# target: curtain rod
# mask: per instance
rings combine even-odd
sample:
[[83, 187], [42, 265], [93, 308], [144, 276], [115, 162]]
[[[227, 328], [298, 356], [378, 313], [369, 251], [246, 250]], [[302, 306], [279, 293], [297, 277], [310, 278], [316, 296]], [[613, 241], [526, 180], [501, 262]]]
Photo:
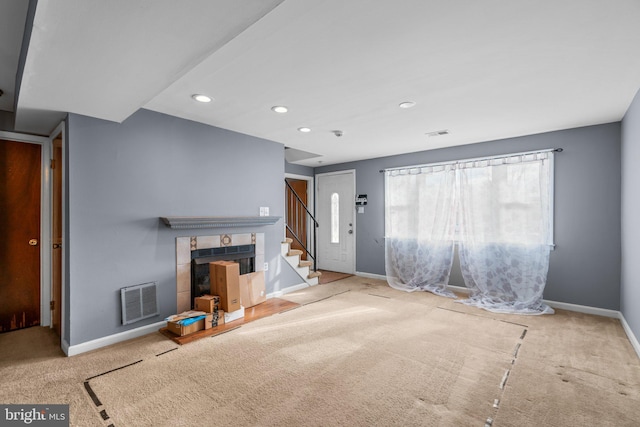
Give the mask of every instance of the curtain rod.
[[506, 158], [516, 156], [535, 154], [547, 152], [563, 152], [563, 148], [556, 148], [554, 149], [548, 149], [525, 152], [515, 153], [502, 155], [481, 157], [477, 158], [470, 158], [451, 161], [406, 166], [387, 168], [379, 170], [380, 174], [381, 173], [388, 171], [406, 169], [437, 166], [461, 163], [475, 161], [492, 160]]

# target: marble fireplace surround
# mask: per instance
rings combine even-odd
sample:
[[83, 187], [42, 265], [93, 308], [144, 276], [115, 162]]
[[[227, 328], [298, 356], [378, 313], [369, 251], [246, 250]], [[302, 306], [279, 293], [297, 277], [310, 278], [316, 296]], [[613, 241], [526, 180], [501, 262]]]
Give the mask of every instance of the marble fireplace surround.
[[194, 236], [176, 237], [176, 280], [177, 314], [191, 309], [191, 252], [195, 250], [219, 247], [255, 244], [255, 271], [263, 271], [265, 259], [265, 240], [264, 233], [255, 233], [224, 234], [214, 235]]

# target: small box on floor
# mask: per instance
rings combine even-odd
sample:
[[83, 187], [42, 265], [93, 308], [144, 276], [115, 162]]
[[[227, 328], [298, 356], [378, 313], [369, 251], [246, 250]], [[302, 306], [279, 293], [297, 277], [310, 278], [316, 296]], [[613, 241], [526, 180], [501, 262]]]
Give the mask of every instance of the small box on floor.
[[223, 318], [224, 316], [224, 322], [226, 323], [243, 318], [244, 316], [244, 311], [245, 311], [243, 306], [240, 306], [240, 309], [232, 312], [225, 312]]
[[[199, 316], [194, 314], [198, 312], [187, 312], [183, 315], [170, 316], [171, 320], [167, 320], [167, 329], [174, 334], [181, 336], [187, 335], [198, 331], [211, 328], [213, 321], [213, 313], [201, 313]], [[184, 322], [191, 319], [197, 319], [196, 321], [185, 325]]]
[[240, 300], [241, 305], [247, 308], [252, 307], [266, 301], [264, 271], [260, 271], [241, 275], [239, 276]]
[[213, 313], [218, 311], [219, 307], [220, 297], [212, 295], [203, 295], [194, 299], [194, 310], [203, 311], [207, 313]]
[[225, 312], [221, 310], [216, 311], [218, 312], [212, 313], [211, 326], [212, 327], [221, 326], [219, 325], [224, 325], [225, 322], [224, 315]]

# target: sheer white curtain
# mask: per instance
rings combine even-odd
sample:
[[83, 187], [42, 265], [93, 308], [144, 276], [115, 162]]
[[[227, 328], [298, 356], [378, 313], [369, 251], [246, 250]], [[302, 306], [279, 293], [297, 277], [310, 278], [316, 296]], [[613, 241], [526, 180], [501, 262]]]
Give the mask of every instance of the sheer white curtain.
[[439, 295], [456, 298], [447, 288], [453, 257], [454, 243], [452, 235], [455, 218], [455, 186], [456, 178], [454, 165], [436, 167], [426, 167], [395, 170], [385, 172], [385, 263], [387, 280], [390, 286], [397, 289], [408, 291], [425, 290]]
[[485, 161], [459, 163], [458, 168], [459, 224], [459, 252], [462, 271], [466, 287], [470, 289], [470, 297], [459, 302], [497, 312], [532, 314], [554, 313], [552, 309], [542, 302], [548, 269], [551, 238], [550, 182], [552, 170], [553, 152], [546, 152]]

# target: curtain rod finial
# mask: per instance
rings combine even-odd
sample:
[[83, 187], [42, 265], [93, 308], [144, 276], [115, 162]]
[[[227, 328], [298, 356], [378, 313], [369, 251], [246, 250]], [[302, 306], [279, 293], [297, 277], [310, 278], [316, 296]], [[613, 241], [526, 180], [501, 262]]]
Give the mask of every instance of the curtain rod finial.
[[552, 151], [559, 152], [563, 152], [563, 148], [557, 148], [554, 150]]

